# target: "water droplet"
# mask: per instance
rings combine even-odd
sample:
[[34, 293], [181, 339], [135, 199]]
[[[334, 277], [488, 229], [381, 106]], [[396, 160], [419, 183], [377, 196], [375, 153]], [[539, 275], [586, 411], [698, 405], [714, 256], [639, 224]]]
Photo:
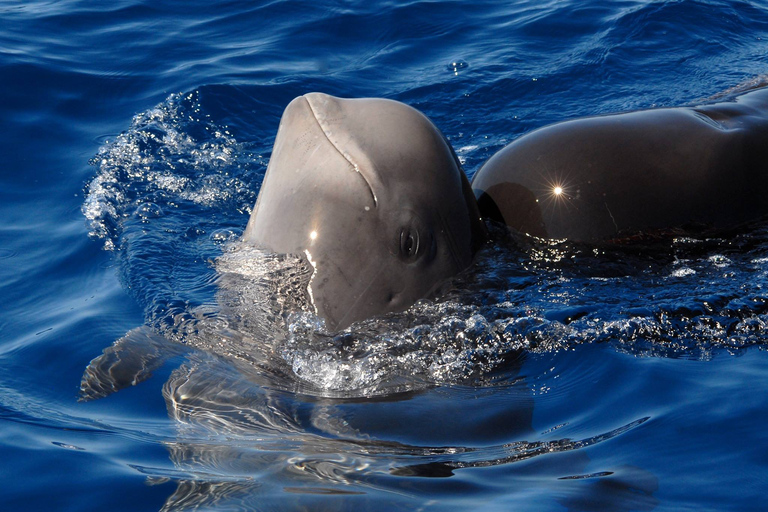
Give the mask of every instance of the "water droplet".
[[461, 69], [464, 69], [468, 67], [468, 63], [464, 60], [458, 59], [448, 64], [447, 69], [450, 71], [454, 73], [454, 75], [458, 75], [458, 71]]

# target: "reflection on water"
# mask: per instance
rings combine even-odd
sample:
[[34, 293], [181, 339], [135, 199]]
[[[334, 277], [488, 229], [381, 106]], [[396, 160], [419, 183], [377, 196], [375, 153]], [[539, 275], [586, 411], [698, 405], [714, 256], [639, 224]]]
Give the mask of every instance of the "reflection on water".
[[[580, 450], [609, 440], [642, 425], [647, 417], [587, 439], [556, 438], [548, 441], [525, 441], [536, 435], [531, 426], [533, 410], [532, 392], [523, 380], [493, 388], [462, 387], [425, 390], [373, 398], [331, 399], [273, 389], [262, 373], [244, 373], [229, 361], [201, 352], [193, 352], [179, 369], [174, 370], [163, 389], [169, 414], [176, 424], [176, 439], [165, 443], [176, 471], [141, 469], [155, 485], [172, 479], [178, 484], [162, 510], [191, 510], [204, 506], [228, 507], [257, 506], [260, 487], [274, 479], [292, 484], [285, 492], [307, 494], [363, 494], [372, 489], [388, 492], [386, 482], [392, 478], [451, 477], [458, 470], [511, 464], [540, 457], [559, 457], [536, 471], [550, 471], [560, 479], [609, 479], [610, 497], [613, 506], [638, 501], [638, 489], [650, 492], [645, 483], [653, 478], [641, 470], [620, 478], [610, 472], [582, 474], [589, 460]], [[476, 403], [481, 398], [487, 404], [499, 400], [506, 406], [477, 410]], [[516, 441], [493, 445], [486, 444], [494, 439]], [[590, 495], [580, 492], [574, 503]]]

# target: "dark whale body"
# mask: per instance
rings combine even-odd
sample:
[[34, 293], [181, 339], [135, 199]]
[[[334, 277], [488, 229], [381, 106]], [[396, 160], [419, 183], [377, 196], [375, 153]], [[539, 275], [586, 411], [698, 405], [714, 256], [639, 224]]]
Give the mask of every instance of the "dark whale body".
[[728, 101], [694, 107], [666, 108], [578, 119], [547, 126], [520, 137], [491, 157], [474, 176], [472, 186], [484, 217], [493, 218], [521, 232], [539, 237], [585, 241], [602, 241], [634, 233], [697, 225], [716, 229], [727, 228], [756, 219], [768, 213], [768, 202], [765, 196], [768, 185], [768, 88], [751, 91]]

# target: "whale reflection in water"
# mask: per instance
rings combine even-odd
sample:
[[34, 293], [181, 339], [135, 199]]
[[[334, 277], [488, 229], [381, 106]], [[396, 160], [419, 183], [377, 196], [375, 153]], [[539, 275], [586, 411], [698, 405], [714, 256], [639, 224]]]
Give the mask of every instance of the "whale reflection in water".
[[[395, 502], [412, 500], [400, 494], [398, 481], [403, 478], [446, 477], [474, 468], [504, 467], [521, 478], [536, 478], [574, 487], [574, 495], [586, 499], [585, 483], [610, 482], [610, 487], [628, 500], [653, 502], [652, 489], [614, 469], [585, 474], [589, 461], [583, 450], [642, 425], [646, 418], [583, 438], [558, 437], [557, 429], [539, 435], [532, 429], [533, 397], [530, 383], [518, 374], [525, 357], [520, 349], [524, 336], [502, 347], [487, 344], [480, 318], [461, 318], [458, 303], [424, 303], [417, 313], [404, 313], [362, 324], [360, 329], [330, 335], [301, 308], [308, 308], [302, 285], [311, 275], [311, 267], [301, 258], [278, 256], [235, 245], [217, 261], [220, 283], [217, 308], [200, 308], [166, 324], [164, 336], [146, 326], [130, 332], [87, 367], [81, 390], [83, 400], [99, 398], [150, 376], [167, 358], [180, 363], [162, 388], [169, 415], [176, 425], [176, 438], [165, 443], [174, 468], [138, 467], [154, 485], [173, 480], [178, 484], [162, 510], [186, 510], [216, 506], [290, 508], [291, 499], [312, 501], [312, 509], [334, 508], [321, 497], [334, 494], [357, 495], [366, 509], [381, 509], [383, 492]], [[504, 406], [476, 408], [479, 399]]]

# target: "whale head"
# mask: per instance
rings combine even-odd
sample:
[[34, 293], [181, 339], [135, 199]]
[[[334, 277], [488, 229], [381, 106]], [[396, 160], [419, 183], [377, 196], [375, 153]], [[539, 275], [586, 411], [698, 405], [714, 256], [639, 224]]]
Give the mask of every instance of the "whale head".
[[283, 113], [268, 168], [243, 239], [275, 253], [303, 254], [315, 269], [307, 290], [315, 309], [330, 330], [342, 329], [354, 322], [385, 313], [405, 310], [419, 299], [430, 296], [442, 282], [470, 266], [474, 252], [486, 236], [471, 187], [453, 151], [439, 130], [421, 113], [405, 104], [385, 99], [342, 99], [319, 93], [310, 93], [292, 100]]

